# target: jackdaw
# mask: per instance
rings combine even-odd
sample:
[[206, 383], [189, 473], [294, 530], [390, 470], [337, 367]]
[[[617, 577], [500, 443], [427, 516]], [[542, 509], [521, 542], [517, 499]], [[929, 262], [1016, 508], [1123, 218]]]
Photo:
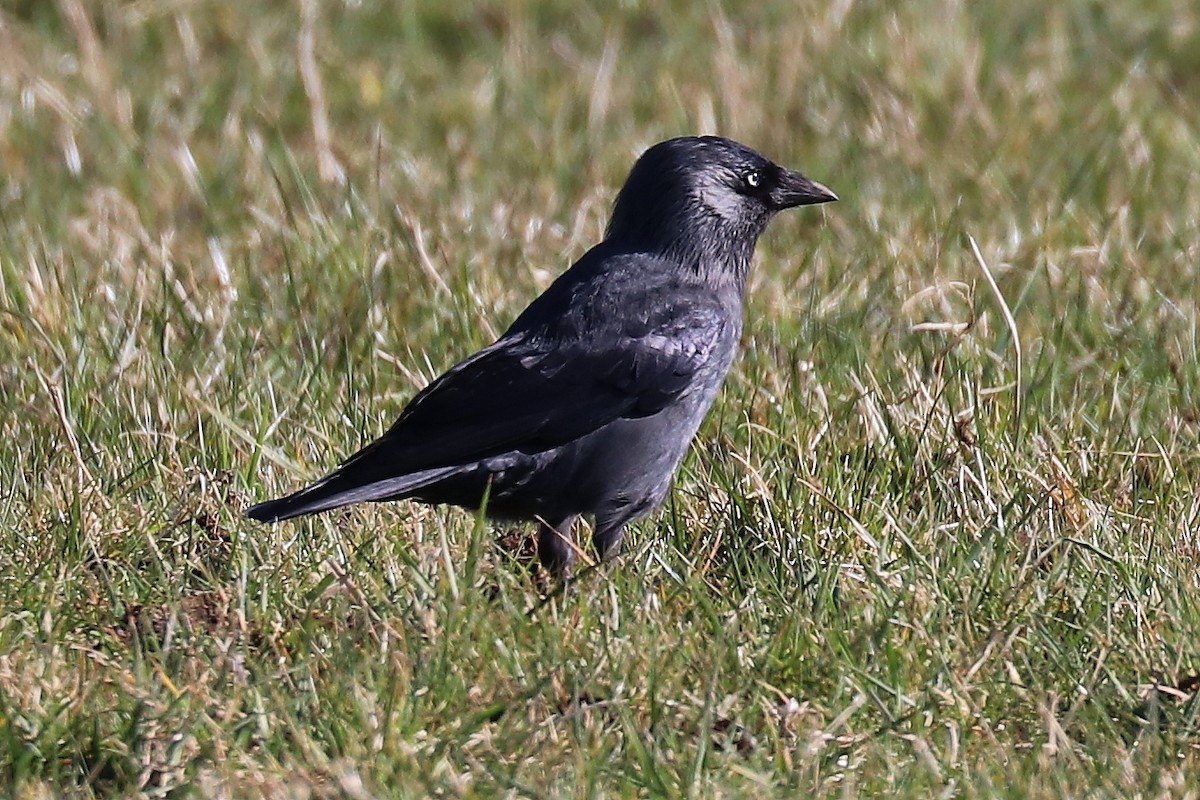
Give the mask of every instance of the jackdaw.
[[273, 522], [363, 501], [411, 500], [480, 509], [492, 518], [539, 522], [538, 557], [551, 572], [564, 573], [577, 555], [571, 528], [579, 515], [592, 515], [594, 551], [603, 559], [617, 553], [625, 526], [658, 506], [730, 367], [740, 339], [744, 288], [756, 241], [774, 215], [782, 209], [837, 200], [834, 192], [734, 141], [714, 136], [674, 138], [652, 146], [638, 159], [616, 199], [605, 237], [535, 299], [496, 342], [457, 364], [415, 396], [388, 431], [317, 482], [290, 495], [253, 506], [245, 513], [256, 521]]

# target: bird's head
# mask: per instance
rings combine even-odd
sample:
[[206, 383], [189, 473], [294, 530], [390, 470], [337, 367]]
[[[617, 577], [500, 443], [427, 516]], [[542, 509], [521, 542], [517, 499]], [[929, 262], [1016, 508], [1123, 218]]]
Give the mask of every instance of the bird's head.
[[795, 171], [777, 165], [747, 146], [718, 136], [674, 138], [652, 146], [638, 159], [618, 196], [608, 228], [608, 240], [648, 250], [679, 255], [686, 260], [717, 261], [708, 267], [730, 267], [744, 275], [758, 237], [776, 212], [792, 207], [829, 202], [838, 199], [831, 190]]

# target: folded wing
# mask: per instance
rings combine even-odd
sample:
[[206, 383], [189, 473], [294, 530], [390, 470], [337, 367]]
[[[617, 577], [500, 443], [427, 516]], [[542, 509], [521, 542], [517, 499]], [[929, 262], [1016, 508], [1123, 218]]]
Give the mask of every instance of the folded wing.
[[284, 519], [356, 502], [389, 498], [427, 486], [473, 463], [508, 451], [541, 452], [586, 435], [619, 418], [654, 415], [694, 387], [697, 376], [711, 362], [725, 322], [715, 305], [695, 302], [671, 314], [658, 309], [658, 324], [636, 332], [546, 344], [528, 331], [505, 337], [450, 369], [416, 396], [385, 435], [355, 454], [324, 479], [290, 496], [251, 507], [246, 514], [264, 521]]

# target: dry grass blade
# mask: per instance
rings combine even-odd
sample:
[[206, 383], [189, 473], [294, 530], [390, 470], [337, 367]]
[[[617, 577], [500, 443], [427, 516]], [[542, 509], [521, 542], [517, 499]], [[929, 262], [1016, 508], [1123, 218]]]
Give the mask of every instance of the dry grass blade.
[[1014, 434], [1019, 430], [1021, 415], [1021, 405], [1024, 388], [1022, 377], [1022, 349], [1020, 337], [1016, 322], [1007, 302], [979, 249], [974, 237], [968, 235], [968, 240], [975, 259], [999, 306], [1010, 334], [1014, 355], [1014, 367], [1015, 379], [1013, 393], [1013, 409], [1011, 420]]

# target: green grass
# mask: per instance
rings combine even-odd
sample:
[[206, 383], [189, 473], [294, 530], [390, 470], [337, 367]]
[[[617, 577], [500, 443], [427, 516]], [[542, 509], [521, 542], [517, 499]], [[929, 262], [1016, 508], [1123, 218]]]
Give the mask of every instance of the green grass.
[[[0, 794], [15, 796], [436, 796], [1193, 797], [1200, 778], [1198, 537], [1200, 529], [1200, 278], [1200, 10], [1194, 2], [762, 3], [747, 8], [654, 0], [606, 12], [563, 2], [497, 0], [470, 10], [427, 0], [318, 4], [309, 31], [323, 103], [302, 78], [302, 3], [17, 1], [0, 9], [0, 287]], [[244, 505], [308, 481], [381, 432], [421, 384], [489, 339], [601, 233], [612, 197], [641, 148], [674, 134], [713, 131], [737, 138], [833, 187], [841, 203], [782, 215], [759, 244], [742, 354], [661, 512], [634, 527], [625, 557], [552, 599], [497, 542], [501, 532], [458, 510], [399, 505], [355, 508], [268, 528], [241, 519]], [[968, 242], [973, 236], [1016, 323], [1017, 344]], [[328, 119], [330, 162], [322, 176], [319, 116]]]

